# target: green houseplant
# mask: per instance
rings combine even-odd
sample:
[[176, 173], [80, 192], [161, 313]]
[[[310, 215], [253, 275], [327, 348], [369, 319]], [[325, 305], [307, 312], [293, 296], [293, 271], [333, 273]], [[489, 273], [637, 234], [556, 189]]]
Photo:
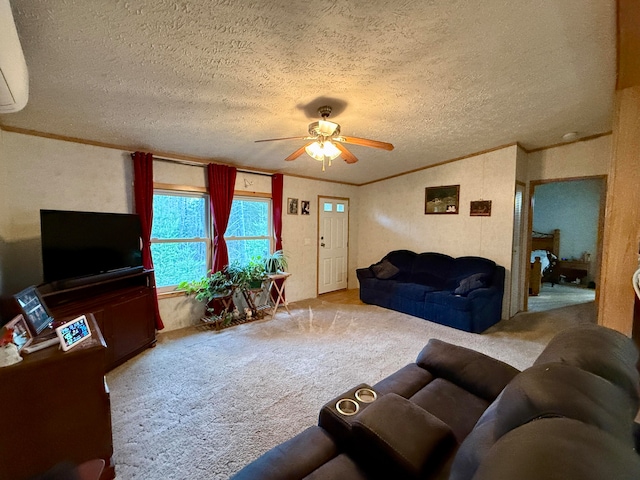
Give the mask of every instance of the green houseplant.
[[184, 290], [187, 295], [194, 295], [197, 301], [208, 303], [215, 298], [217, 298], [231, 294], [232, 283], [228, 276], [222, 272], [214, 272], [199, 280], [191, 281], [183, 281], [176, 287], [180, 290]]
[[266, 256], [263, 261], [264, 261], [265, 269], [268, 274], [272, 274], [281, 273], [285, 272], [288, 266], [288, 259], [282, 250], [277, 250], [271, 254]]
[[253, 289], [261, 288], [263, 281], [267, 278], [267, 274], [264, 261], [259, 256], [251, 259], [245, 268], [245, 272], [247, 283], [248, 288]]
[[225, 308], [219, 315], [216, 315], [215, 309], [214, 300], [226, 297], [233, 292], [233, 284], [226, 272], [218, 271], [210, 274], [198, 280], [180, 282], [177, 288], [180, 290], [184, 290], [187, 295], [194, 295], [196, 300], [205, 304], [208, 315], [206, 321], [215, 320], [222, 320], [225, 324], [231, 321], [232, 317], [231, 313]]
[[253, 257], [246, 265], [242, 265], [238, 261], [234, 261], [226, 267], [226, 273], [233, 285], [240, 289], [255, 289], [260, 287], [263, 281], [268, 277], [265, 268], [264, 263], [260, 257]]

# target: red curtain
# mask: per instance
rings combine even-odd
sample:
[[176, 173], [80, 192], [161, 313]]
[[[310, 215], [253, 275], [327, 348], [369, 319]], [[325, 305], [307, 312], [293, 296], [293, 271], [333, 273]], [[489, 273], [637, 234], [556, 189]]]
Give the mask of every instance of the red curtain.
[[[151, 234], [153, 214], [153, 155], [150, 153], [136, 152], [132, 155], [134, 170], [134, 183], [135, 211], [140, 216], [142, 231], [142, 253], [143, 267], [148, 270], [153, 269], [153, 265], [150, 240]], [[159, 312], [157, 296], [156, 294], [154, 304], [156, 329], [160, 330], [164, 328]]]
[[[273, 219], [275, 242], [275, 250], [282, 250], [282, 216], [283, 194], [283, 174], [274, 174], [272, 177], [272, 199]], [[276, 294], [274, 286], [271, 291], [272, 295], [274, 298]], [[282, 286], [283, 280], [277, 281], [279, 287]], [[284, 289], [282, 295], [285, 299]]]
[[275, 241], [275, 250], [282, 250], [282, 216], [283, 194], [283, 174], [274, 174], [272, 177], [272, 196], [273, 218]]
[[231, 166], [212, 164], [208, 164], [207, 168], [208, 184], [208, 188], [210, 199], [210, 205], [214, 228], [213, 247], [213, 259], [212, 272], [221, 271], [228, 263], [228, 252], [226, 243], [224, 238], [231, 210], [234, 192], [236, 175], [236, 168]]

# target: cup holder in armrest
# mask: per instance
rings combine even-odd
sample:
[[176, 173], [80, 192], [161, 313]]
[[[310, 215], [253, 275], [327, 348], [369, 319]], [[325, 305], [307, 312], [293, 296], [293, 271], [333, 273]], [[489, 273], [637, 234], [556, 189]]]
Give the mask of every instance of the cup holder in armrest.
[[377, 394], [373, 389], [364, 387], [366, 388], [361, 388], [355, 391], [355, 399], [362, 403], [371, 403], [377, 399]]
[[360, 384], [325, 404], [320, 411], [318, 425], [328, 431], [334, 438], [338, 442], [347, 442], [351, 434], [351, 424], [362, 412], [366, 408], [374, 402], [378, 397], [377, 393], [368, 384]]
[[337, 401], [335, 406], [337, 411], [341, 414], [347, 416], [355, 415], [359, 411], [360, 407], [358, 402], [348, 398], [344, 398]]

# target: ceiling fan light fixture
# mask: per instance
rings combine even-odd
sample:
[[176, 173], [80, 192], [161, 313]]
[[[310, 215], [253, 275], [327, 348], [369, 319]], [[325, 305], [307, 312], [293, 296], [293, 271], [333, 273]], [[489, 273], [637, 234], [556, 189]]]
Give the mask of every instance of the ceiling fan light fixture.
[[306, 153], [310, 156], [316, 160], [321, 161], [323, 166], [323, 172], [325, 169], [325, 161], [328, 160], [330, 166], [332, 160], [338, 157], [342, 153], [332, 142], [328, 141], [320, 142], [321, 141], [316, 141], [306, 147], [305, 148]]
[[318, 125], [318, 130], [319, 134], [325, 136], [329, 136], [333, 135], [336, 130], [339, 124], [325, 120], [319, 120]]

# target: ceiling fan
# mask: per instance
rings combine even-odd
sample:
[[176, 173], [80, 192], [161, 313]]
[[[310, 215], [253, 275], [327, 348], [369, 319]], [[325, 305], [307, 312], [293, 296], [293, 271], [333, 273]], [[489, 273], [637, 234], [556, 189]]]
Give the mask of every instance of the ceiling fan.
[[300, 139], [308, 140], [310, 141], [285, 158], [286, 161], [293, 161], [305, 152], [310, 156], [315, 159], [322, 162], [322, 170], [325, 171], [325, 160], [331, 167], [331, 161], [340, 156], [349, 164], [357, 162], [358, 158], [349, 151], [342, 143], [345, 143], [369, 147], [378, 148], [390, 151], [394, 149], [393, 145], [389, 143], [357, 137], [340, 136], [340, 125], [328, 120], [332, 110], [332, 106], [322, 106], [318, 110], [321, 120], [309, 124], [308, 129], [309, 135], [305, 136], [258, 140], [255, 143], [262, 142], [285, 140]]

